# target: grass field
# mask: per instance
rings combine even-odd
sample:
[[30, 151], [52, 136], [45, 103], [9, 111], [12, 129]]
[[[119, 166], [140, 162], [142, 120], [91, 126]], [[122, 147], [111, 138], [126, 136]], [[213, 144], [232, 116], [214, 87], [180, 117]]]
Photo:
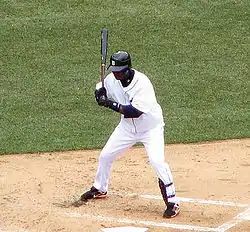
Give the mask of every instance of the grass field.
[[166, 143], [172, 143], [249, 137], [249, 65], [249, 31], [250, 1], [244, 0], [184, 1], [180, 0], [174, 1], [109, 1], [84, 1], [70, 0], [40, 1], [36, 0], [10, 1], [0, 1], [0, 54], [0, 81], [0, 154], [91, 148], [101, 148], [119, 120], [118, 114], [99, 107], [95, 102], [93, 92], [100, 75], [100, 32], [102, 27], [107, 27], [110, 33], [109, 40], [109, 56], [114, 52], [121, 49], [128, 50], [131, 54], [134, 67], [148, 75], [153, 82], [159, 102], [163, 108], [166, 125]]

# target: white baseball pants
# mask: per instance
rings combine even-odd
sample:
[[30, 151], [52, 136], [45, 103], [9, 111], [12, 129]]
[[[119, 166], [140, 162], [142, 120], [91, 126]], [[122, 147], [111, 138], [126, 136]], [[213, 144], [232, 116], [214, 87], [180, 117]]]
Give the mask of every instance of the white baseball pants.
[[[115, 129], [101, 152], [99, 158], [99, 162], [97, 171], [94, 183], [94, 187], [98, 189], [99, 191], [104, 192], [108, 191], [108, 186], [110, 175], [111, 168], [113, 161], [127, 149], [135, 144], [135, 143], [140, 142], [144, 145], [147, 154], [151, 165], [155, 171], [157, 175], [157, 177], [161, 179], [166, 186], [173, 182], [173, 177], [169, 165], [165, 161], [164, 150], [165, 152], [164, 135], [164, 127], [161, 125], [147, 132], [141, 133], [132, 133], [124, 130], [120, 124], [115, 128]], [[166, 188], [167, 196], [175, 195], [175, 188], [173, 184]], [[176, 202], [175, 198], [170, 201]]]

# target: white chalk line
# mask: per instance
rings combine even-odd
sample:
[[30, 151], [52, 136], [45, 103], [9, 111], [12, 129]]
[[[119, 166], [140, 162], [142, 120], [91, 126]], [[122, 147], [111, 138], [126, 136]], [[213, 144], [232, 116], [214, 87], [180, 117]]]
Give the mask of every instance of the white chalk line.
[[[245, 220], [248, 220], [249, 214], [249, 208], [243, 212], [238, 214], [232, 221], [227, 222], [220, 226], [215, 228], [211, 227], [205, 227], [192, 225], [174, 224], [162, 222], [145, 221], [141, 220], [136, 220], [120, 218], [109, 217], [99, 216], [93, 216], [84, 214], [82, 215], [78, 213], [67, 213], [63, 215], [71, 217], [83, 217], [88, 218], [92, 220], [106, 221], [111, 222], [130, 224], [134, 224], [147, 226], [162, 227], [176, 229], [185, 230], [204, 231], [208, 232], [212, 231], [217, 232], [225, 232], [229, 229]], [[214, 205], [223, 206], [244, 207], [245, 208], [250, 206], [249, 204], [245, 204], [232, 202], [228, 202], [215, 200], [206, 200], [189, 198], [185, 198], [179, 197], [180, 201], [183, 202], [194, 203]], [[158, 200], [162, 200], [162, 196], [153, 195], [145, 194], [139, 194], [131, 193], [133, 194], [125, 193], [114, 193], [110, 195], [115, 195], [129, 197], [138, 197], [142, 198]]]
[[[207, 200], [190, 198], [178, 197], [178, 198], [181, 202], [194, 203], [205, 204], [223, 206], [228, 206], [245, 208], [250, 206], [249, 204], [245, 204], [232, 202], [228, 202], [216, 200]], [[147, 199], [162, 200], [162, 196], [156, 195], [143, 194], [141, 195], [133, 193], [132, 194], [128, 193], [122, 194], [117, 194], [115, 193], [111, 195], [115, 195], [131, 197], [138, 197]]]
[[0, 232], [29, 232], [27, 230], [23, 229], [12, 230], [8, 230], [0, 229]]
[[176, 224], [161, 222], [146, 221], [140, 220], [136, 220], [121, 218], [108, 217], [100, 216], [96, 216], [85, 214], [75, 213], [69, 212], [71, 213], [61, 213], [60, 215], [73, 218], [87, 218], [93, 220], [109, 222], [122, 223], [128, 224], [132, 224], [148, 226], [160, 227], [176, 229], [185, 230], [201, 231], [206, 232], [219, 232], [221, 231], [216, 228], [215, 228], [196, 226], [188, 225]]
[[[240, 213], [234, 217], [231, 221], [227, 222], [220, 226], [215, 228], [210, 227], [206, 227], [191, 225], [175, 224], [163, 222], [156, 222], [150, 221], [136, 220], [121, 218], [108, 217], [98, 216], [94, 216], [85, 214], [73, 213], [72, 212], [68, 213], [60, 214], [63, 216], [74, 218], [73, 217], [79, 218], [83, 217], [88, 218], [92, 220], [106, 221], [111, 222], [130, 224], [144, 225], [148, 226], [161, 227], [176, 229], [185, 230], [201, 231], [208, 232], [225, 232], [231, 228], [242, 222], [246, 220], [250, 220], [250, 204], [245, 204], [232, 202], [228, 202], [213, 200], [207, 200], [188, 198], [179, 197], [180, 201], [182, 202], [195, 203], [215, 205], [224, 206], [231, 206], [244, 208], [249, 207], [245, 211]], [[153, 195], [147, 194], [141, 194], [143, 195], [132, 193], [134, 194], [125, 193], [127, 194], [118, 194], [114, 193], [110, 195], [115, 195], [129, 197], [139, 197], [143, 198], [148, 199], [162, 200], [162, 196]], [[0, 232], [29, 232], [23, 229], [13, 230], [6, 230], [0, 229]]]
[[[179, 197], [179, 200], [182, 202], [196, 203], [213, 205], [226, 206], [239, 207], [244, 208], [249, 207], [245, 211], [240, 213], [233, 218], [232, 220], [227, 222], [216, 228], [215, 227], [216, 231], [221, 232], [225, 232], [231, 228], [241, 223], [246, 220], [250, 220], [250, 206], [249, 204], [245, 204], [232, 202], [228, 202], [215, 200], [205, 200], [199, 199], [187, 198]], [[151, 199], [162, 200], [162, 196], [152, 195], [137, 195], [137, 196], [142, 198]], [[131, 196], [136, 196], [136, 194], [127, 194]]]
[[206, 227], [190, 225], [176, 224], [169, 223], [163, 222], [157, 222], [149, 221], [137, 220], [121, 218], [108, 217], [100, 216], [96, 216], [85, 214], [75, 213], [69, 212], [71, 213], [66, 213], [60, 214], [67, 217], [76, 218], [87, 218], [92, 220], [96, 220], [110, 222], [141, 225], [147, 226], [160, 227], [176, 229], [183, 230], [199, 231], [208, 232], [225, 232], [231, 228], [242, 222], [246, 220], [250, 220], [250, 208], [247, 208], [245, 211], [240, 213], [236, 216], [231, 221], [227, 222], [220, 226], [214, 228], [212, 227]]
[[220, 226], [218, 228], [220, 232], [225, 232], [235, 226], [243, 222], [243, 221], [250, 220], [250, 208], [248, 208], [243, 212], [242, 212], [235, 216], [232, 220], [227, 222]]

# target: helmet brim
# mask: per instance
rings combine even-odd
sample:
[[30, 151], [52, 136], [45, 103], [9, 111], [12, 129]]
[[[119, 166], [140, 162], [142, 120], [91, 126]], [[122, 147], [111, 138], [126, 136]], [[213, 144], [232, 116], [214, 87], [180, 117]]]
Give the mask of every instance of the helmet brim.
[[128, 68], [128, 65], [122, 66], [114, 66], [110, 65], [108, 68], [108, 70], [114, 72], [118, 72], [123, 71], [123, 70]]

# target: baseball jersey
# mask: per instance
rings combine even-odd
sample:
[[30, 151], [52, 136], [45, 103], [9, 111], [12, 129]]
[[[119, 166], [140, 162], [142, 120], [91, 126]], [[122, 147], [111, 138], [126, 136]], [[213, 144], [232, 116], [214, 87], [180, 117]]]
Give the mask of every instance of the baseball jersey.
[[[127, 87], [123, 87], [120, 81], [116, 79], [113, 73], [108, 74], [104, 80], [104, 86], [107, 91], [107, 97], [123, 105], [128, 105], [130, 104], [137, 109], [144, 113], [137, 118], [125, 118], [123, 114], [121, 114], [121, 120], [119, 125], [123, 127], [126, 130], [133, 133], [142, 133], [154, 128], [159, 125], [165, 126], [164, 124], [161, 106], [157, 102], [155, 94], [154, 89], [151, 82], [146, 75], [134, 69], [134, 76], [131, 82]], [[99, 82], [96, 87], [97, 89], [101, 87]]]

